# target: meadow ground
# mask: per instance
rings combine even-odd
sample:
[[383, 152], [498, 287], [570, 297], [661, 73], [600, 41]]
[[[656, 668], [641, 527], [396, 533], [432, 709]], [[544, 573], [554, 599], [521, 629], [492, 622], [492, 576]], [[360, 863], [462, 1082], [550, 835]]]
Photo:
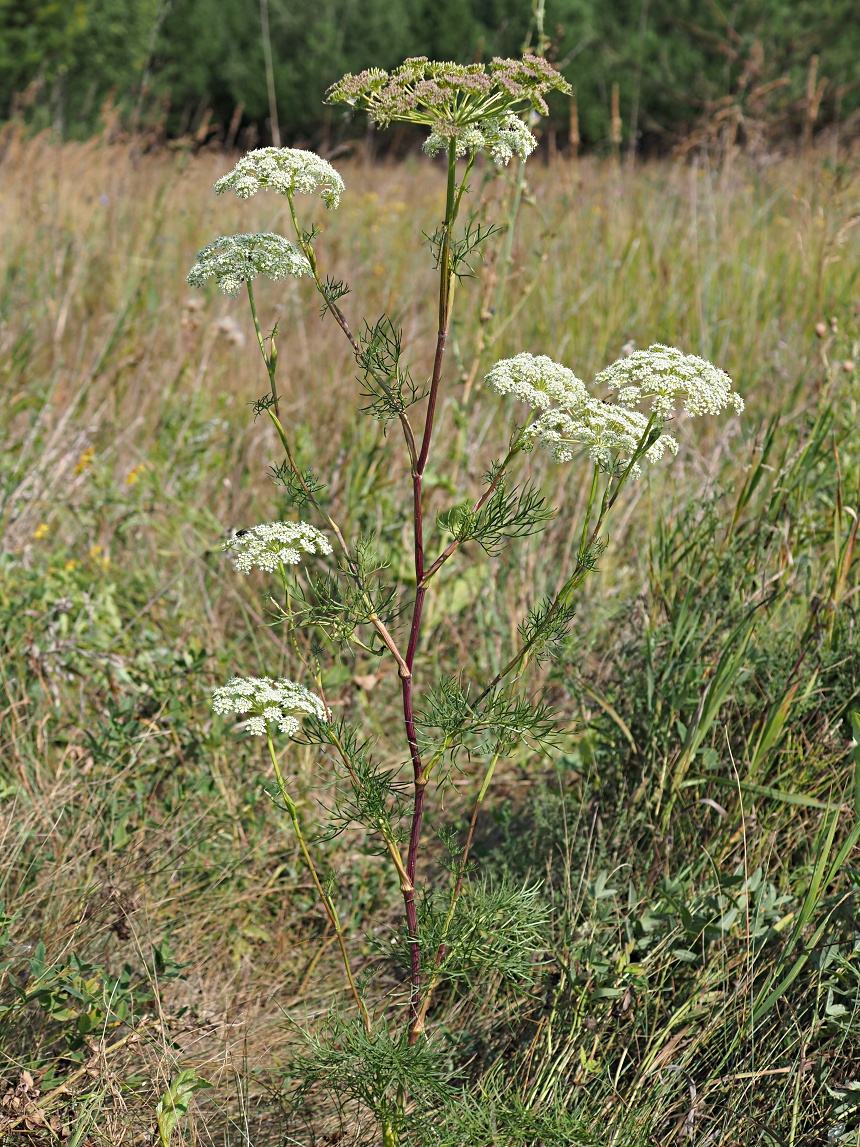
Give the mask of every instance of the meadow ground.
[[[505, 764], [478, 834], [481, 873], [536, 884], [551, 923], [547, 949], [527, 983], [449, 984], [433, 1009], [431, 1030], [450, 1047], [451, 1073], [522, 1129], [510, 1144], [860, 1144], [860, 927], [857, 861], [860, 759], [852, 750], [851, 712], [860, 706], [856, 541], [860, 493], [860, 440], [856, 434], [860, 355], [860, 187], [855, 168], [822, 154], [761, 164], [655, 163], [630, 169], [595, 160], [531, 167], [507, 276], [494, 275], [492, 258], [463, 286], [433, 468], [430, 507], [439, 512], [475, 491], [511, 417], [480, 386], [492, 361], [525, 348], [565, 362], [586, 379], [631, 344], [672, 343], [724, 366], [748, 404], [742, 418], [680, 428], [680, 458], [630, 489], [563, 655], [541, 671], [564, 725], [554, 760], [517, 755]], [[220, 546], [231, 531], [290, 511], [267, 472], [278, 459], [274, 435], [247, 405], [267, 389], [243, 301], [190, 291], [183, 280], [199, 247], [221, 232], [288, 229], [280, 202], [262, 195], [242, 205], [210, 193], [233, 159], [220, 154], [136, 154], [130, 144], [65, 145], [7, 135], [2, 142], [0, 193], [0, 619], [0, 1078], [0, 1140], [12, 1143], [150, 1143], [158, 1098], [182, 1067], [213, 1081], [175, 1133], [189, 1143], [250, 1144], [369, 1142], [361, 1114], [318, 1093], [294, 1099], [297, 1024], [322, 1022], [344, 987], [329, 932], [283, 815], [269, 800], [271, 780], [262, 752], [209, 713], [210, 688], [233, 673], [298, 673], [286, 635], [267, 624], [264, 582], [238, 578]], [[367, 533], [402, 504], [398, 440], [361, 415], [353, 360], [303, 282], [260, 288], [261, 313], [278, 316], [286, 414], [302, 458], [324, 478], [338, 520]], [[442, 170], [420, 156], [395, 166], [340, 164], [348, 188], [339, 212], [319, 219], [322, 268], [353, 286], [344, 304], [354, 318], [395, 315], [418, 377], [426, 372], [433, 332], [432, 259], [420, 233], [433, 230], [444, 201]], [[586, 473], [531, 455], [527, 468], [560, 511], [545, 535], [483, 563], [468, 552], [441, 579], [428, 616], [424, 665], [468, 671], [483, 648], [500, 664], [526, 608], [558, 585], [573, 548]], [[373, 855], [348, 836], [320, 847], [336, 863], [352, 938], [371, 967], [398, 895]], [[328, 668], [325, 687], [339, 709], [380, 737], [397, 700], [397, 679], [361, 654]], [[312, 750], [294, 745], [287, 764], [309, 816], [325, 795]], [[379, 539], [396, 585], [409, 592], [408, 519]], [[435, 824], [459, 824], [476, 776], [464, 761]], [[473, 189], [491, 204], [506, 184], [477, 177]], [[369, 991], [392, 990], [388, 972]], [[395, 765], [404, 749], [383, 741]]]

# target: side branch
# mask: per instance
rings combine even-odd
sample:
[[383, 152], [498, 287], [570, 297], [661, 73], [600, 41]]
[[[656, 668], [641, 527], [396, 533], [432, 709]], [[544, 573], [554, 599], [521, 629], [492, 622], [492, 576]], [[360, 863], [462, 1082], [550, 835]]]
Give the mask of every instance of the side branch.
[[[508, 465], [519, 450], [519, 438], [502, 462], [487, 488], [474, 504], [472, 508], [472, 514], [480, 511], [494, 493]], [[424, 573], [419, 587], [425, 589], [431, 579], [448, 559], [458, 550], [463, 543], [463, 539], [455, 539], [431, 565]]]
[[[288, 198], [292, 221], [300, 245], [310, 265], [315, 285], [318, 292], [348, 341], [356, 359], [360, 360], [363, 352], [360, 344], [353, 334], [346, 318], [336, 301], [329, 297], [320, 278], [315, 253], [312, 246], [299, 227], [291, 193]], [[417, 450], [414, 432], [405, 411], [400, 411], [398, 417], [402, 427], [411, 465], [414, 469], [417, 458]], [[386, 393], [389, 398], [393, 398], [385, 379], [373, 372], [374, 378]]]
[[[357, 571], [348, 546], [338, 525], [320, 504], [305, 480], [293, 457], [286, 434], [278, 417], [271, 408], [267, 411], [273, 423], [282, 443], [290, 467], [300, 484], [308, 500], [327, 523], [337, 539], [353, 574]], [[375, 612], [371, 611], [367, 620], [377, 631], [381, 639], [396, 661], [400, 677], [411, 676], [411, 670], [401, 653], [388, 629]]]
[[592, 486], [581, 544], [576, 564], [571, 575], [560, 589], [542, 624], [520, 648], [502, 670], [498, 672], [477, 697], [474, 703], [476, 707], [515, 669], [522, 663], [556, 618], [559, 612], [568, 602], [571, 595], [585, 579], [590, 571], [587, 561], [587, 555], [599, 538], [604, 521], [616, 502], [635, 465], [649, 447], [656, 416], [652, 414], [639, 442], [618, 480], [614, 490], [611, 494], [611, 477], [605, 489], [598, 518], [586, 541], [586, 534], [596, 493], [596, 473]]

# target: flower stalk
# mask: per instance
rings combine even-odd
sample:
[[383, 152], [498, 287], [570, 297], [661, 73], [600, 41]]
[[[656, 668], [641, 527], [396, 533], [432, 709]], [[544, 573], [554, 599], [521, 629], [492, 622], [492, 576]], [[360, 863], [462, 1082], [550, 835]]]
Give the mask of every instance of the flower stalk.
[[270, 339], [271, 351], [267, 352], [257, 310], [252, 283], [250, 278], [246, 284], [251, 314], [258, 343], [268, 375], [272, 401], [272, 409], [277, 420], [280, 416], [276, 383], [277, 353], [275, 341], [276, 333], [276, 327], [272, 332]]

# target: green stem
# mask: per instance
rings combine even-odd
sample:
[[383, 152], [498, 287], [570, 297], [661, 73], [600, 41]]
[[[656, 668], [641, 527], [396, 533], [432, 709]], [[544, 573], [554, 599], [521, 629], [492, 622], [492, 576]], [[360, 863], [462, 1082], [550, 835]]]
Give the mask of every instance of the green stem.
[[395, 1125], [390, 1119], [386, 1118], [382, 1122], [383, 1142], [383, 1147], [399, 1147], [399, 1135]]
[[467, 188], [467, 179], [471, 172], [475, 158], [474, 152], [469, 155], [463, 176], [456, 194], [456, 198], [453, 207], [451, 222], [452, 226], [458, 216], [463, 196]]
[[578, 564], [584, 560], [587, 547], [588, 530], [598, 487], [599, 477], [599, 468], [595, 463], [594, 467], [590, 492], [578, 555]]
[[[520, 434], [509, 450], [483, 494], [477, 499], [472, 508], [472, 514], [478, 513], [495, 492], [508, 466], [512, 460], [521, 449], [522, 434]], [[463, 544], [463, 540], [455, 538], [433, 563], [426, 569], [421, 584], [421, 588], [425, 588], [431, 579], [441, 567], [457, 550]]]
[[[284, 428], [274, 411], [270, 408], [267, 412], [281, 440], [289, 465], [304, 491], [309, 501], [329, 526], [342, 549], [351, 573], [357, 578], [358, 571], [344, 537], [339, 527], [332, 517], [324, 510], [307, 485], [294, 459]], [[384, 644], [394, 658], [398, 666], [398, 672], [401, 677], [408, 676], [410, 671], [395, 641], [384, 623], [375, 612], [369, 594], [362, 588], [362, 596], [370, 611], [367, 620], [377, 631]]]
[[370, 1033], [372, 1026], [367, 1008], [357, 989], [346, 948], [344, 933], [332, 899], [323, 886], [309, 852], [298, 814], [297, 806], [287, 791], [284, 779], [277, 758], [270, 728], [267, 722], [267, 744], [280, 794], [291, 820], [304, 860], [327, 916], [337, 937], [348, 982], [366, 1030]]
[[[412, 885], [408, 878], [398, 845], [390, 825], [381, 818], [375, 826], [382, 838], [400, 880], [400, 890], [404, 895], [414, 892]], [[340, 737], [332, 725], [329, 731], [329, 739], [336, 749], [348, 772], [357, 795], [364, 795], [365, 790], [356, 772], [352, 762]]]
[[271, 354], [266, 354], [265, 343], [258, 316], [251, 280], [249, 278], [246, 283], [252, 317], [259, 346], [268, 374], [275, 414], [279, 419], [279, 409], [275, 378], [277, 363], [277, 353], [274, 343], [274, 331], [271, 337], [272, 341], [272, 349]]
[[497, 272], [497, 291], [493, 313], [496, 322], [500, 316], [507, 285], [507, 279], [512, 256], [516, 225], [525, 186], [525, 179], [526, 161], [518, 157], [518, 171], [510, 209], [508, 215], [506, 230]]
[[[404, 728], [413, 768], [413, 807], [406, 863], [407, 876], [414, 886], [420, 844], [427, 779], [418, 743], [414, 710], [412, 670], [420, 638], [423, 607], [427, 590], [423, 583], [425, 568], [424, 537], [423, 477], [429, 456], [444, 358], [450, 327], [454, 280], [451, 264], [451, 244], [453, 228], [463, 189], [458, 198], [456, 180], [456, 144], [454, 139], [449, 142], [446, 205], [439, 261], [440, 276], [437, 339], [421, 447], [412, 469], [413, 497], [413, 539], [416, 588], [405, 661], [410, 676], [400, 673]], [[414, 1024], [418, 1018], [422, 978], [416, 906], [413, 892], [406, 900], [406, 921], [410, 942], [410, 1045], [418, 1038]]]
[[320, 286], [317, 273], [316, 261], [312, 246], [302, 231], [299, 225], [294, 205], [292, 192], [288, 191], [287, 196], [290, 213], [297, 239], [303, 252], [307, 258], [310, 264], [312, 272], [318, 287]]
[[[330, 311], [347, 339], [358, 362], [362, 364], [363, 354], [361, 345], [352, 332], [344, 314], [335, 301], [329, 297], [320, 278], [315, 254], [312, 245], [300, 228], [293, 201], [292, 195], [289, 191], [287, 195], [291, 217], [298, 242], [309, 263], [316, 288], [325, 305], [325, 309]], [[404, 409], [398, 414], [410, 459], [410, 464], [414, 468], [417, 456], [414, 432]], [[375, 380], [390, 398], [394, 398], [386, 379], [379, 372], [371, 371]]]

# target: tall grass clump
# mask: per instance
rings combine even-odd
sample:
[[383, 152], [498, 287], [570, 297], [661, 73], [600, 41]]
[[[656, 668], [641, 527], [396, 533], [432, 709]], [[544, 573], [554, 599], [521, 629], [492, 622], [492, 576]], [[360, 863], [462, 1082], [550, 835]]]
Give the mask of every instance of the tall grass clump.
[[582, 1144], [852, 1143], [858, 1140], [857, 790], [857, 456], [856, 180], [821, 159], [715, 172], [704, 154], [684, 168], [536, 164], [514, 84], [538, 98], [553, 75], [540, 61], [465, 72], [413, 61], [402, 72], [348, 78], [335, 90], [379, 119], [415, 116], [438, 156], [370, 170], [287, 148], [225, 159], [133, 155], [102, 141], [76, 147], [6, 138], [0, 341], [3, 345], [0, 772], [4, 841], [0, 930], [0, 1131], [11, 1142]]

